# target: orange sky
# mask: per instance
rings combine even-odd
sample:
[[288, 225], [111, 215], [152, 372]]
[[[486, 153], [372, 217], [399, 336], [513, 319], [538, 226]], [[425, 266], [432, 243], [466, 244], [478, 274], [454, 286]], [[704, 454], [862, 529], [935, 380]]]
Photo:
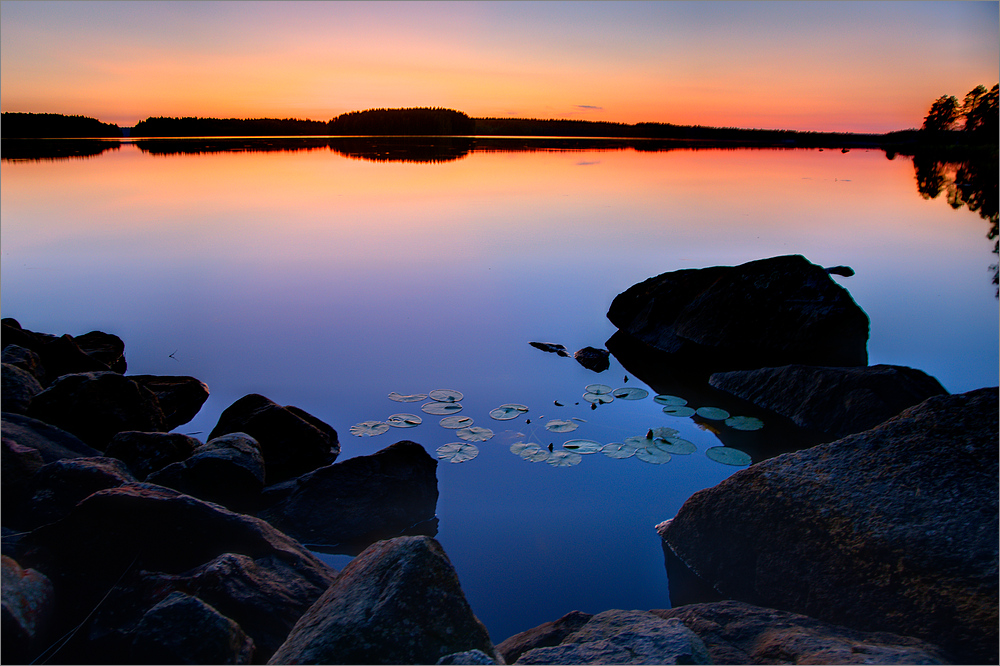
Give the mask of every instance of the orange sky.
[[151, 116], [291, 117], [325, 120], [347, 111], [381, 107], [434, 106], [458, 109], [474, 116], [508, 116], [841, 131], [886, 131], [919, 126], [931, 102], [943, 93], [961, 97], [977, 84], [992, 86], [1000, 77], [998, 2], [495, 2], [31, 2], [0, 1], [0, 105], [2, 111], [45, 112], [86, 115], [127, 126]]

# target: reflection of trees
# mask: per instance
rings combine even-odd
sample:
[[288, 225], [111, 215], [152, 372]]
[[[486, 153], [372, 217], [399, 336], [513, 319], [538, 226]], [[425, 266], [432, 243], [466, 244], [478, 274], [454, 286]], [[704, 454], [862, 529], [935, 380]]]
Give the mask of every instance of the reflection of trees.
[[74, 158], [85, 158], [94, 157], [108, 150], [118, 150], [122, 142], [116, 140], [86, 139], [4, 139], [0, 140], [0, 159], [5, 161], [22, 160], [36, 161], [41, 160], [58, 160]]
[[[914, 155], [914, 165], [918, 191], [924, 199], [938, 198], [943, 191], [949, 205], [955, 209], [965, 207], [974, 212], [989, 223], [987, 238], [994, 241], [993, 254], [1000, 254], [1000, 245], [998, 225], [998, 166], [996, 153], [983, 156], [967, 156], [963, 159], [946, 160], [933, 155]], [[994, 264], [990, 266], [993, 275], [993, 284], [1000, 284], [1000, 264]], [[1000, 299], [1000, 286], [996, 294]]]

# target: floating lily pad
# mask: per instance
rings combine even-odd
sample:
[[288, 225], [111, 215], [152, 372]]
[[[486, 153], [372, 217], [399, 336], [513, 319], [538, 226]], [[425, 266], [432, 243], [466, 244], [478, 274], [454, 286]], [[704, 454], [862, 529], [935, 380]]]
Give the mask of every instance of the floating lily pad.
[[402, 395], [396, 392], [391, 392], [388, 396], [390, 400], [401, 402], [415, 402], [423, 400], [427, 398], [427, 394], [420, 394]]
[[454, 415], [452, 416], [446, 416], [440, 420], [440, 425], [445, 428], [454, 429], [466, 428], [473, 425], [474, 421], [471, 417]]
[[442, 402], [430, 402], [421, 406], [421, 410], [428, 414], [437, 415], [449, 415], [459, 413], [462, 409], [462, 405], [458, 403]]
[[632, 457], [637, 452], [637, 446], [629, 442], [621, 443], [614, 442], [605, 444], [600, 451], [610, 458], [621, 459]]
[[581, 462], [582, 456], [577, 453], [569, 451], [555, 451], [550, 453], [545, 461], [549, 464], [556, 467], [565, 467], [577, 465]]
[[577, 440], [569, 440], [563, 444], [563, 448], [581, 454], [590, 454], [598, 452], [602, 449], [602, 444], [598, 442], [591, 440], [575, 439]]
[[538, 449], [530, 451], [522, 452], [521, 457], [531, 462], [543, 462], [548, 460], [552, 454], [546, 449], [539, 447]]
[[662, 394], [656, 396], [653, 398], [654, 402], [663, 405], [672, 405], [679, 406], [687, 404], [687, 400], [677, 396]]
[[696, 410], [696, 414], [706, 419], [715, 420], [723, 420], [730, 417], [730, 413], [724, 409], [713, 407], [701, 407]]
[[450, 389], [439, 389], [429, 392], [428, 396], [429, 398], [438, 402], [453, 403], [461, 401], [464, 396], [461, 392]]
[[689, 441], [678, 437], [663, 438], [654, 439], [655, 447], [671, 454], [682, 455], [689, 455], [697, 451], [696, 445]]
[[529, 452], [541, 449], [539, 444], [532, 442], [519, 441], [514, 443], [510, 447], [510, 451], [516, 455], [524, 455], [525, 452]]
[[725, 424], [730, 427], [737, 430], [748, 431], [763, 429], [763, 422], [759, 419], [755, 417], [741, 416], [731, 416], [725, 420]]
[[486, 441], [494, 436], [494, 432], [490, 429], [477, 426], [465, 428], [456, 431], [456, 435], [461, 439], [468, 441], [479, 442]]
[[647, 390], [636, 387], [624, 387], [613, 390], [612, 395], [617, 398], [624, 400], [640, 400], [648, 397], [649, 393]]
[[679, 417], [688, 417], [695, 414], [696, 410], [685, 405], [664, 405], [662, 412], [670, 416]]
[[586, 423], [587, 421], [584, 419], [577, 417], [571, 417], [571, 420], [577, 421], [582, 423]]
[[505, 404], [491, 411], [489, 414], [494, 420], [510, 420], [515, 418], [521, 414], [529, 411], [527, 407], [523, 405], [513, 404]]
[[437, 454], [440, 459], [448, 460], [453, 463], [459, 463], [474, 459], [478, 454], [480, 450], [475, 445], [463, 442], [457, 442], [443, 445], [437, 448]]
[[706, 456], [715, 461], [723, 464], [737, 466], [745, 466], [751, 464], [752, 460], [748, 454], [738, 449], [724, 446], [717, 446], [706, 449]]
[[624, 440], [624, 444], [629, 444], [637, 448], [643, 448], [653, 445], [654, 439], [652, 438], [640, 436], [630, 436]]
[[571, 421], [556, 419], [548, 422], [545, 427], [547, 431], [556, 432], [570, 432], [575, 430], [579, 427], [578, 424]]
[[585, 390], [587, 393], [604, 394], [610, 394], [614, 390], [610, 386], [603, 384], [597, 383], [586, 385]]
[[670, 461], [671, 454], [655, 446], [651, 447], [643, 447], [636, 450], [635, 457], [645, 462], [653, 464], [664, 464]]
[[412, 414], [400, 413], [389, 416], [386, 421], [390, 426], [404, 428], [414, 427], [422, 423], [421, 417]]
[[648, 431], [652, 434], [652, 438], [659, 438], [666, 439], [677, 436], [679, 435], [679, 431], [673, 428], [665, 427], [658, 427], [652, 428]]
[[588, 392], [583, 395], [583, 399], [593, 404], [606, 404], [611, 402], [614, 400], [614, 396], [609, 393], [598, 393]]
[[366, 421], [355, 425], [350, 428], [350, 434], [357, 436], [373, 436], [385, 433], [389, 430], [390, 426], [386, 423], [379, 421]]

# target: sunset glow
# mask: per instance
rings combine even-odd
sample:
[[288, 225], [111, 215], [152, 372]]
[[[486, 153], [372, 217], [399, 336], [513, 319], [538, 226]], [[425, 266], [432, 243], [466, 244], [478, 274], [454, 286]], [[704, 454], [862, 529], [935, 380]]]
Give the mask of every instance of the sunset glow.
[[962, 96], [978, 84], [990, 86], [999, 79], [998, 2], [526, 2], [5, 2], [0, 3], [0, 105], [3, 111], [85, 115], [129, 127], [149, 116], [290, 117], [327, 120], [344, 112], [369, 108], [427, 106], [454, 108], [474, 116], [573, 118], [631, 123], [647, 121], [732, 127], [878, 132], [919, 126], [931, 102], [942, 94]]

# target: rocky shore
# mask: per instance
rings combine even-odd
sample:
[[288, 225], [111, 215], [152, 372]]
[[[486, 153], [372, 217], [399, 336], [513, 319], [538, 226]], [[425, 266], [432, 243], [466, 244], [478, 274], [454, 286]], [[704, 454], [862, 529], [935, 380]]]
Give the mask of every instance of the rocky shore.
[[[997, 574], [998, 389], [949, 396], [935, 379], [912, 368], [867, 365], [868, 318], [829, 273], [800, 257], [779, 257], [741, 266], [681, 271], [652, 278], [618, 296], [608, 315], [632, 345], [656, 356], [656, 377], [641, 378], [730, 393], [791, 420], [813, 434], [800, 451], [755, 456], [755, 464], [693, 497], [658, 527], [666, 552], [722, 600], [661, 610], [611, 609], [593, 615], [576, 611], [495, 644], [467, 601], [436, 534], [437, 462], [417, 443], [402, 440], [374, 454], [339, 461], [337, 431], [311, 414], [251, 393], [224, 410], [206, 442], [170, 431], [191, 420], [208, 397], [208, 387], [195, 378], [128, 375], [123, 341], [105, 332], [57, 336], [25, 330], [13, 319], [2, 320], [3, 663], [450, 663], [994, 663], [998, 659]], [[326, 565], [314, 551], [355, 555], [341, 572]]]

